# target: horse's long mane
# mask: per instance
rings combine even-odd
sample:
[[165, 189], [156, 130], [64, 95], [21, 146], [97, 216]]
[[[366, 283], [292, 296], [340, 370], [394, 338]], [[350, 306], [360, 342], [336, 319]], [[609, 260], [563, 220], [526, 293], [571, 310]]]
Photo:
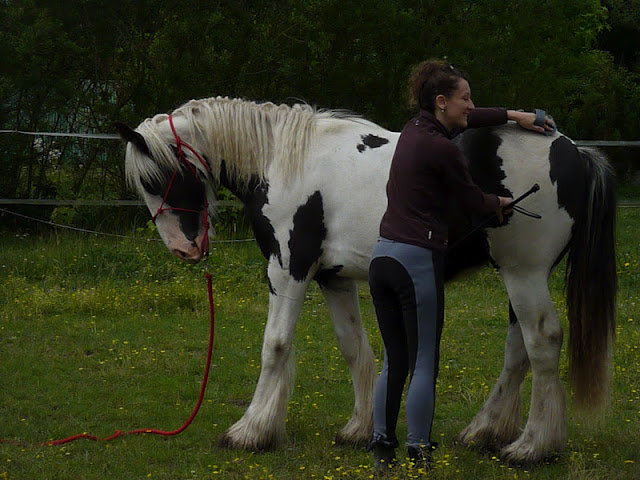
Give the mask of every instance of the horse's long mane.
[[[269, 103], [259, 103], [225, 97], [218, 97], [190, 101], [172, 112], [175, 124], [183, 125], [179, 130], [181, 137], [209, 161], [213, 176], [219, 179], [221, 160], [225, 162], [226, 172], [232, 179], [244, 181], [255, 175], [263, 179], [269, 166], [276, 166], [285, 179], [302, 169], [309, 150], [309, 144], [314, 135], [316, 122], [321, 118], [341, 118], [357, 120], [357, 116], [334, 110], [320, 110], [305, 104], [297, 104], [292, 106]], [[171, 146], [176, 144], [168, 123], [168, 114], [159, 114], [142, 122], [135, 130], [144, 137], [153, 158], [151, 163], [130, 144], [127, 154], [127, 177], [135, 187], [140, 187], [140, 178], [156, 179], [174, 169], [176, 165], [175, 153]], [[201, 170], [199, 163], [187, 152], [190, 161]]]

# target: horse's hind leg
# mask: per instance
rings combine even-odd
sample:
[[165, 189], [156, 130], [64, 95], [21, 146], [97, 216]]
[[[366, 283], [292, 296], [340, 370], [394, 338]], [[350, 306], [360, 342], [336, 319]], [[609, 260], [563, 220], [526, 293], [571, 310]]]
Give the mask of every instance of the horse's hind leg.
[[356, 445], [364, 445], [370, 441], [372, 432], [372, 402], [376, 373], [374, 356], [368, 341], [367, 334], [362, 325], [357, 292], [356, 280], [333, 277], [319, 281], [333, 321], [339, 348], [349, 367], [352, 375], [355, 400], [353, 413], [349, 421], [336, 436], [336, 441], [343, 444]]
[[465, 445], [489, 449], [498, 449], [516, 440], [521, 430], [521, 384], [529, 368], [529, 361], [525, 347], [520, 325], [510, 304], [510, 322], [506, 339], [503, 370], [483, 407], [470, 424], [459, 434], [459, 442]]
[[532, 370], [532, 387], [531, 404], [527, 423], [520, 437], [501, 451], [501, 456], [510, 462], [521, 464], [537, 462], [551, 454], [562, 450], [565, 446], [567, 432], [565, 395], [559, 376], [559, 364], [563, 335], [562, 328], [557, 318], [547, 284], [548, 276], [546, 272], [531, 273], [524, 275], [502, 270], [502, 274], [515, 313], [519, 322], [525, 346]]

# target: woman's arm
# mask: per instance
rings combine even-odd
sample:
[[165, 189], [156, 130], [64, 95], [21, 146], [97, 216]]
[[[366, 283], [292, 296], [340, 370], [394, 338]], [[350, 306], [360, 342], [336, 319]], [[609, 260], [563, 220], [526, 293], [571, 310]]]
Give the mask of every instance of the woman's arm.
[[553, 131], [553, 121], [548, 117], [545, 118], [545, 122], [544, 127], [534, 125], [534, 121], [536, 120], [536, 114], [531, 112], [518, 111], [512, 110], [507, 110], [507, 119], [515, 121], [519, 125], [524, 128], [535, 131], [540, 133], [544, 133], [546, 131]]
[[[553, 121], [548, 117], [545, 118], [545, 123], [544, 127], [534, 125], [536, 118], [536, 114], [531, 112], [518, 111], [514, 110], [506, 110], [502, 108], [476, 108], [470, 114], [468, 120], [468, 128], [474, 128], [499, 125], [503, 124], [510, 120], [514, 121], [523, 128], [542, 133], [546, 131], [553, 131]], [[454, 131], [454, 136], [462, 131], [462, 129]]]

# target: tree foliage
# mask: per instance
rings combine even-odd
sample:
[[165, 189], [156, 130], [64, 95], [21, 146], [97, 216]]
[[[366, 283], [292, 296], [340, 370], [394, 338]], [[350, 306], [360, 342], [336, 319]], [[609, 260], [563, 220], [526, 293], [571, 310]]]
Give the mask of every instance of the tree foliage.
[[[221, 95], [290, 103], [302, 101], [324, 108], [350, 109], [390, 129], [400, 129], [410, 114], [406, 104], [405, 85], [411, 66], [425, 58], [444, 57], [469, 72], [476, 105], [531, 109], [543, 108], [554, 115], [563, 132], [580, 139], [635, 139], [640, 121], [640, 102], [638, 42], [630, 46], [620, 35], [638, 35], [639, 0], [553, 0], [529, 1], [475, 0], [186, 0], [178, 4], [167, 0], [123, 0], [115, 3], [101, 0], [0, 0], [0, 128], [49, 131], [109, 132], [115, 119], [135, 125], [148, 116], [175, 108], [191, 98]], [[0, 197], [123, 198], [127, 194], [123, 176], [122, 147], [114, 142], [79, 142], [0, 135]]]

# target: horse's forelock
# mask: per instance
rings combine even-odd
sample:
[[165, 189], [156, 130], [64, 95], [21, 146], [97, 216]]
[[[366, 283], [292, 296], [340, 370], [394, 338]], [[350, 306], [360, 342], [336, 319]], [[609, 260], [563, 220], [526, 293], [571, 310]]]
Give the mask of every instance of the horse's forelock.
[[126, 160], [126, 174], [129, 185], [133, 187], [139, 192], [143, 192], [142, 182], [162, 182], [166, 175], [176, 169], [176, 160], [175, 155], [170, 145], [163, 136], [158, 127], [158, 120], [156, 117], [146, 120], [135, 129], [144, 139], [151, 155], [149, 156], [142, 152], [129, 142], [127, 147]]

